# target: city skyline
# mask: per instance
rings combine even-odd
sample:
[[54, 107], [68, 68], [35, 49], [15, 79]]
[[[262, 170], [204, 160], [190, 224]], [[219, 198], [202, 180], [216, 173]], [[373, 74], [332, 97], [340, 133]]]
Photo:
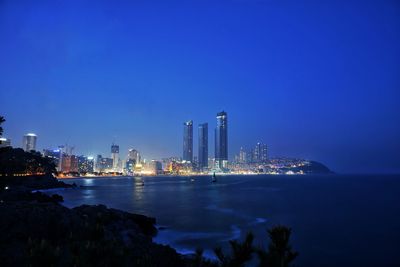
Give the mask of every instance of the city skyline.
[[248, 266], [289, 267], [298, 266], [353, 267], [400, 266], [398, 252], [400, 215], [400, 0], [157, 0], [135, 1], [85, 0], [0, 0], [0, 229], [6, 230], [0, 237], [0, 266], [116, 266], [205, 267]]
[[[5, 118], [3, 138], [11, 139], [11, 144], [19, 146], [23, 135], [31, 131], [38, 135], [37, 150], [68, 144], [76, 147], [75, 154], [95, 155], [100, 154], [109, 156], [109, 147], [112, 142], [117, 142], [123, 152], [134, 147], [149, 158], [159, 158], [182, 155], [182, 123], [190, 118], [195, 122], [208, 122], [210, 126], [209, 137], [209, 155], [213, 154], [215, 112], [226, 109], [229, 114], [229, 156], [231, 160], [241, 147], [252, 148], [257, 141], [267, 143], [269, 156], [284, 156], [319, 160], [340, 173], [399, 172], [400, 131], [399, 118], [400, 81], [398, 77], [400, 57], [400, 20], [397, 1], [368, 2], [361, 5], [355, 1], [291, 3], [284, 9], [279, 1], [186, 2], [177, 1], [169, 6], [161, 3], [125, 3], [99, 2], [95, 6], [88, 1], [72, 2], [44, 1], [40, 3], [26, 1], [22, 4], [7, 0], [0, 3], [0, 59], [0, 71], [3, 75], [0, 81], [0, 112]], [[193, 138], [194, 151], [198, 146], [198, 138]]]
[[[227, 113], [224, 111], [216, 113], [216, 121], [214, 145], [214, 157], [209, 157], [208, 126], [208, 122], [198, 124], [198, 141], [197, 156], [194, 156], [195, 151], [193, 145], [193, 140], [194, 136], [193, 129], [193, 119], [183, 123], [184, 127], [183, 136], [183, 155], [181, 159], [195, 164], [200, 169], [209, 167], [208, 160], [216, 160], [218, 164], [221, 168], [223, 164], [218, 162], [224, 160], [234, 162], [253, 162], [265, 163], [267, 160], [267, 144], [258, 142], [255, 148], [248, 151], [251, 155], [250, 159], [242, 160], [237, 160], [242, 158], [243, 147], [240, 148], [239, 154], [235, 154], [233, 159], [228, 159], [228, 152]], [[41, 153], [46, 156], [55, 157], [54, 154], [62, 154], [70, 156], [83, 157], [94, 159], [94, 154], [72, 153], [76, 146], [71, 146], [67, 144], [44, 148], [42, 150], [36, 149], [37, 135], [34, 133], [28, 133], [23, 136], [22, 147], [23, 151], [36, 151]], [[119, 145], [112, 141], [111, 148], [111, 155], [112, 165], [112, 169], [116, 170], [124, 167], [117, 165], [125, 161], [133, 160], [137, 163], [141, 162], [140, 152], [132, 148], [128, 148], [126, 156], [120, 156], [120, 149]], [[11, 144], [9, 139], [2, 138], [3, 141], [8, 141], [2, 145], [7, 146], [20, 147], [14, 144]], [[100, 153], [95, 153], [97, 157], [105, 155]], [[168, 158], [177, 158], [173, 155], [169, 155]], [[153, 158], [146, 161], [160, 159]]]

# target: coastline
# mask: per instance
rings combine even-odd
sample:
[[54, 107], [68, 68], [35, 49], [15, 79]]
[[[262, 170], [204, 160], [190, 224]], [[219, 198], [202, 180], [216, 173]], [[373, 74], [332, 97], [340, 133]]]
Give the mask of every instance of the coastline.
[[[101, 176], [86, 176], [58, 177], [55, 178], [60, 181], [64, 181], [78, 179], [110, 179], [116, 178], [114, 179], [121, 178], [158, 178], [181, 177], [188, 177], [186, 178], [195, 177], [213, 177], [209, 174], [204, 174], [192, 173], [194, 174], [186, 175], [175, 174], [173, 175], [123, 175]], [[283, 173], [219, 173], [215, 175], [220, 176], [269, 176], [273, 177], [280, 176], [302, 176], [325, 175], [336, 175], [339, 173], [331, 172], [321, 173], [315, 172], [317, 173], [289, 173], [291, 174]], [[351, 174], [354, 175], [365, 175], [363, 174]]]
[[[0, 229], [4, 234], [0, 238], [0, 260], [3, 266], [23, 265], [37, 261], [45, 265], [49, 263], [60, 265], [81, 264], [88, 260], [92, 263], [103, 263], [109, 261], [109, 265], [128, 266], [135, 262], [139, 266], [190, 266], [190, 257], [179, 253], [170, 246], [156, 243], [153, 239], [157, 235], [156, 219], [138, 214], [131, 213], [116, 209], [108, 208], [104, 205], [83, 205], [71, 208], [62, 205], [63, 198], [55, 193], [59, 190], [71, 189], [75, 187], [49, 176], [33, 177], [24, 177], [25, 184], [17, 179], [14, 184], [10, 184], [10, 179], [1, 182], [9, 184], [6, 189], [2, 186], [0, 192]], [[83, 249], [86, 244], [92, 244], [89, 250]], [[77, 249], [79, 250], [78, 255], [70, 256]], [[94, 252], [97, 258], [92, 258]]]

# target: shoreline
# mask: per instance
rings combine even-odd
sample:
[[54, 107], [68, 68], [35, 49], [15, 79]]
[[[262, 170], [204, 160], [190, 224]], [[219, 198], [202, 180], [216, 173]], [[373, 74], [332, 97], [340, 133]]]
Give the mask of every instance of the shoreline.
[[[86, 179], [119, 178], [157, 178], [180, 177], [189, 177], [187, 178], [194, 177], [212, 177], [212, 175], [206, 174], [193, 174], [191, 175], [139, 175], [135, 176], [129, 175], [121, 175], [99, 176], [84, 176], [62, 177], [55, 177], [56, 179], [61, 181], [65, 180], [82, 179]], [[326, 176], [339, 175], [350, 175], [348, 174], [340, 174], [331, 172], [333, 173], [305, 173], [301, 174], [299, 173], [291, 174], [287, 174], [281, 173], [283, 174], [261, 173], [256, 173], [246, 174], [242, 173], [238, 174], [236, 173], [232, 173], [216, 174], [217, 177], [234, 176], [269, 176], [273, 177], [282, 176], [307, 176], [322, 175]], [[352, 175], [360, 176], [371, 175], [376, 175], [374, 174], [349, 174]], [[384, 175], [397, 175], [395, 174], [381, 174]]]
[[[44, 267], [51, 261], [53, 265], [83, 265], [90, 253], [95, 253], [99, 255], [89, 261], [101, 263], [108, 262], [112, 266], [129, 266], [133, 263], [139, 261], [139, 266], [191, 266], [191, 257], [193, 253], [184, 254], [179, 252], [171, 246], [155, 242], [155, 238], [159, 231], [155, 218], [118, 209], [110, 208], [104, 205], [81, 205], [71, 208], [64, 205], [62, 196], [58, 195], [57, 191], [78, 188], [50, 176], [23, 177], [27, 183], [23, 184], [18, 178], [12, 185], [9, 178], [6, 182], [9, 186], [0, 189], [0, 229], [7, 229], [7, 234], [0, 236], [0, 261], [6, 266], [25, 265], [39, 259]], [[87, 244], [92, 244], [89, 249], [79, 250], [79, 256], [71, 258], [71, 253], [76, 246], [84, 248]], [[70, 255], [61, 257], [59, 250], [63, 251], [63, 255]], [[51, 247], [41, 247], [48, 243]], [[118, 254], [123, 250], [123, 255]], [[46, 252], [40, 251], [46, 248]], [[40, 250], [35, 254], [36, 249]]]

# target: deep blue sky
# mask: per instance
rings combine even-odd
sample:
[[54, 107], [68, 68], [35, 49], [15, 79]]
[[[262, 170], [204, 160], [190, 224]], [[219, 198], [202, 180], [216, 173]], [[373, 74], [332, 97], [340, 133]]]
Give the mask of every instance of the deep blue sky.
[[270, 156], [290, 156], [319, 160], [338, 172], [400, 172], [400, 1], [284, 1], [255, 1], [251, 0], [213, 1], [10, 1], [0, 0], [0, 114], [6, 117], [4, 136], [11, 138], [14, 146], [20, 146], [23, 134], [27, 132], [38, 133], [38, 148], [54, 147], [67, 142], [76, 146], [76, 153], [109, 155], [111, 142], [119, 143], [123, 156], [130, 147], [139, 149], [147, 159], [182, 155], [182, 123], [193, 118], [195, 126], [195, 155], [197, 151], [197, 124], [208, 121], [210, 130], [210, 155], [214, 154], [214, 138], [215, 116], [218, 111], [227, 110], [229, 118], [229, 153], [231, 157], [243, 146], [249, 148], [259, 141], [268, 143]]

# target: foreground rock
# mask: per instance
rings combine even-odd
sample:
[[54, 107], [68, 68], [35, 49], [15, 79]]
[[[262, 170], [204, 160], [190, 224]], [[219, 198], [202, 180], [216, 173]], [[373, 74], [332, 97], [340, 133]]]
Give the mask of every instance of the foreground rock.
[[84, 205], [73, 209], [69, 209], [57, 203], [60, 199], [56, 196], [47, 196], [41, 193], [13, 192], [7, 192], [3, 190], [0, 194], [0, 258], [1, 266], [184, 266], [188, 265], [178, 253], [170, 247], [156, 244], [152, 242], [152, 237], [156, 234], [155, 219], [108, 208], [102, 205], [94, 206]]

